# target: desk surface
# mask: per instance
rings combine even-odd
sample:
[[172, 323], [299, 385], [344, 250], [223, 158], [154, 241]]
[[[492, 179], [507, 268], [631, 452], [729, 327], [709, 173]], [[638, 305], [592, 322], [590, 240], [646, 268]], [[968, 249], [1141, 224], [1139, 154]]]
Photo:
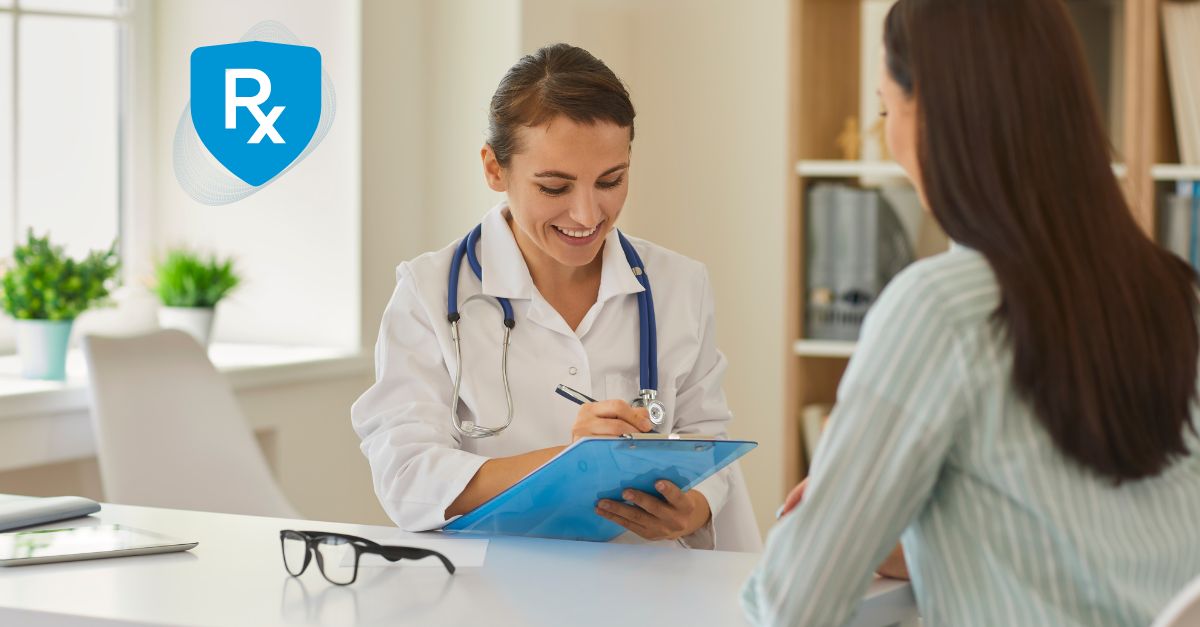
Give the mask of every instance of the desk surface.
[[[738, 601], [739, 588], [759, 558], [755, 554], [514, 538], [492, 538], [483, 568], [460, 568], [454, 576], [434, 568], [361, 568], [358, 583], [344, 587], [329, 585], [314, 568], [297, 579], [286, 574], [281, 561], [278, 531], [286, 528], [334, 531], [372, 538], [393, 538], [398, 532], [393, 528], [112, 505], [105, 505], [98, 515], [69, 522], [69, 526], [118, 523], [200, 542], [191, 552], [0, 569], [0, 625], [119, 625], [142, 624], [201, 625], [558, 625], [744, 625]], [[908, 583], [876, 579], [864, 600], [854, 624], [865, 626], [891, 625], [916, 615]]]

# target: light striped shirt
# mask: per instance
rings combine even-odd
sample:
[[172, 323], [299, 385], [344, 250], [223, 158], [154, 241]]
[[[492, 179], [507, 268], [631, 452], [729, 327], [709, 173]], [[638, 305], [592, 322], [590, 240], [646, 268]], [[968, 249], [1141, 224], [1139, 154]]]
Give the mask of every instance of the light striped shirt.
[[1190, 456], [1179, 460], [1160, 476], [1116, 487], [1063, 457], [1011, 384], [1012, 352], [989, 318], [999, 303], [999, 289], [989, 265], [979, 253], [958, 246], [950, 252], [915, 264], [893, 279], [867, 317], [859, 345], [838, 390], [838, 403], [817, 451], [803, 503], [771, 530], [763, 559], [743, 590], [743, 606], [752, 623], [774, 625], [842, 625], [851, 617], [877, 566], [901, 538], [925, 626], [1147, 626], [1170, 598], [1200, 572], [1200, 442], [1188, 432]]

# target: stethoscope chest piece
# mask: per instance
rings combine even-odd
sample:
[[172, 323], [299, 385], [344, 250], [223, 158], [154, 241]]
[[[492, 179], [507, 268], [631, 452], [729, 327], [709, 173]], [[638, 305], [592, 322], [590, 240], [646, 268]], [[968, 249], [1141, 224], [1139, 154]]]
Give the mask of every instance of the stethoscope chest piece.
[[645, 407], [648, 411], [649, 417], [652, 424], [656, 426], [661, 426], [665, 422], [666, 412], [665, 405], [656, 399], [656, 390], [649, 390], [645, 389], [639, 391], [639, 397], [630, 402], [632, 407]]

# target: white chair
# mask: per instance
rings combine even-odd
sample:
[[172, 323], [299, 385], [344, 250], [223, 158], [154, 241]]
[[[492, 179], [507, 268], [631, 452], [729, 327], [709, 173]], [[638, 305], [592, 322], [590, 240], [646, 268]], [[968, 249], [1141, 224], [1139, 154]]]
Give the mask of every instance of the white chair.
[[93, 426], [105, 499], [115, 503], [291, 518], [300, 517], [278, 486], [226, 380], [209, 361], [205, 349], [186, 333], [174, 329], [124, 337], [84, 336], [82, 343], [88, 366]]
[[1166, 607], [1158, 616], [1151, 627], [1200, 627], [1200, 578], [1196, 578], [1168, 603]]

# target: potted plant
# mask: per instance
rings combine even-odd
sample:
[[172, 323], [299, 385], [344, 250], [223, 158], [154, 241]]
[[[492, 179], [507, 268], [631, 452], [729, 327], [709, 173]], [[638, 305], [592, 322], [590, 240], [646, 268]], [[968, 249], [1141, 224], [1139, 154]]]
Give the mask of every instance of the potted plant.
[[161, 327], [180, 329], [190, 334], [203, 346], [208, 346], [217, 303], [231, 292], [241, 282], [231, 259], [218, 259], [214, 254], [204, 258], [198, 253], [185, 249], [175, 249], [168, 252], [166, 258], [157, 265], [155, 290], [162, 304], [158, 312], [158, 319]]
[[47, 236], [38, 239], [30, 228], [25, 244], [14, 247], [12, 266], [5, 271], [2, 281], [3, 292], [0, 296], [4, 310], [15, 319], [17, 348], [21, 360], [23, 377], [64, 381], [67, 347], [74, 319], [89, 307], [106, 301], [120, 266], [116, 242], [106, 251], [91, 251], [82, 261], [66, 257], [62, 247], [52, 244]]

